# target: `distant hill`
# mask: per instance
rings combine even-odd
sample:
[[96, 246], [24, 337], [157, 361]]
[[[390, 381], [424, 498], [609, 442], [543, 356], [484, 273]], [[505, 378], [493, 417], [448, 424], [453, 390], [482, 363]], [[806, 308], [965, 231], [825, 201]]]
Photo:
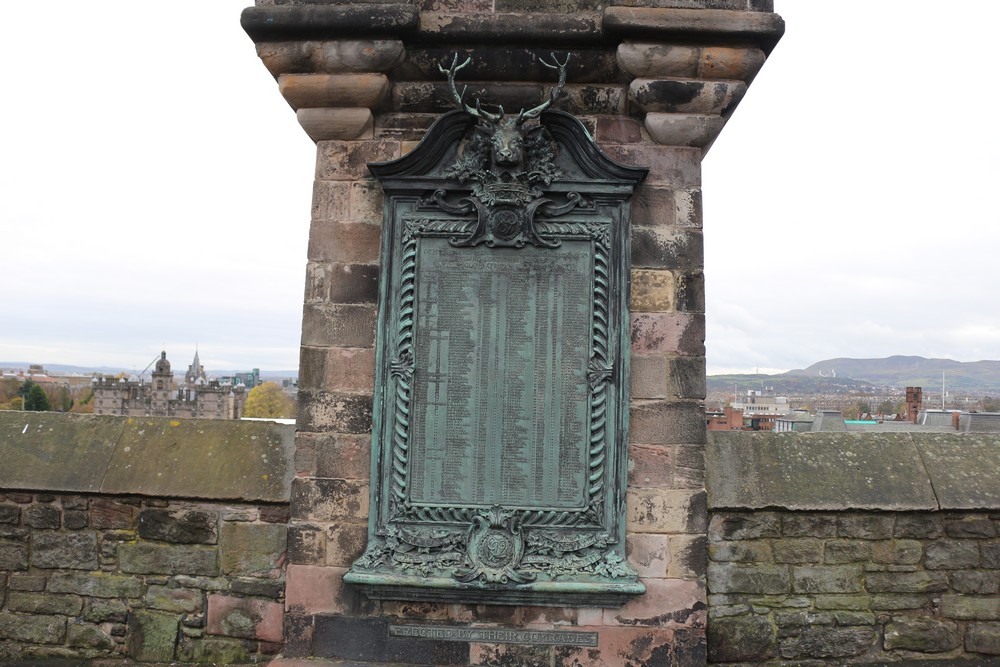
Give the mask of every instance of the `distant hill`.
[[[60, 364], [41, 364], [45, 370], [62, 374], [81, 374], [88, 375], [95, 373], [114, 375], [123, 372], [128, 374], [137, 373], [142, 369], [105, 366], [95, 367], [88, 367]], [[263, 378], [298, 378], [298, 369], [293, 370], [261, 370], [259, 375]], [[232, 376], [237, 372], [245, 373], [252, 369], [247, 368], [238, 370], [228, 370], [206, 369], [206, 374], [210, 377]], [[30, 364], [26, 362], [16, 362], [0, 361], [0, 369], [20, 369], [27, 370]], [[183, 376], [183, 369], [179, 372]]]
[[941, 385], [944, 372], [947, 390], [989, 394], [1000, 394], [1000, 361], [960, 362], [948, 359], [930, 359], [922, 357], [897, 355], [886, 358], [869, 359], [837, 358], [818, 362], [804, 369], [798, 369], [775, 375], [729, 375], [709, 377], [709, 390], [731, 390], [734, 383], [746, 388], [762, 383], [781, 394], [809, 393], [835, 393], [887, 386], [900, 388], [911, 386], [938, 389]]

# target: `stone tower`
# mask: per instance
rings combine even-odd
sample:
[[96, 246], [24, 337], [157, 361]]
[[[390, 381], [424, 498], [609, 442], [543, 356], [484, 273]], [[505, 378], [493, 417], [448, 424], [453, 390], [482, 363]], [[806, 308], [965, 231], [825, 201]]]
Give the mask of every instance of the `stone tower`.
[[[342, 659], [353, 665], [412, 664], [559, 666], [698, 665], [706, 662], [706, 559], [704, 297], [700, 163], [784, 30], [770, 0], [536, 0], [428, 0], [364, 3], [261, 0], [243, 13], [242, 24], [302, 127], [318, 145], [303, 318], [296, 452], [297, 475], [292, 490], [284, 656]], [[609, 158], [650, 171], [631, 200], [631, 385], [628, 389], [627, 553], [647, 592], [620, 606], [601, 608], [379, 600], [364, 595], [343, 577], [365, 550], [370, 502], [378, 497], [370, 488], [373, 394], [384, 193], [366, 165], [396, 159], [412, 151], [435, 119], [455, 106], [440, 66], [458, 53], [471, 60], [462, 73], [469, 99], [514, 110], [535, 107], [556, 84], [541, 59], [572, 53], [560, 109], [575, 115]], [[441, 626], [463, 630], [448, 637]]]

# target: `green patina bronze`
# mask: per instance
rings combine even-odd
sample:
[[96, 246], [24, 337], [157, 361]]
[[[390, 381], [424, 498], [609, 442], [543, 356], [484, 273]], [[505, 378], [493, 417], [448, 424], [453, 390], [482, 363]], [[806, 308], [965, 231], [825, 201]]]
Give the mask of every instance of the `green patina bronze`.
[[413, 152], [397, 161], [369, 165], [385, 191], [369, 545], [345, 578], [373, 597], [518, 604], [614, 606], [645, 590], [624, 558], [624, 527], [629, 371], [629, 197], [647, 171], [618, 165], [602, 154], [575, 117], [546, 109], [556, 100], [565, 78], [565, 63], [555, 65], [561, 80], [545, 104], [511, 117], [463, 104], [454, 83], [457, 59], [446, 72], [462, 109], [443, 115]]

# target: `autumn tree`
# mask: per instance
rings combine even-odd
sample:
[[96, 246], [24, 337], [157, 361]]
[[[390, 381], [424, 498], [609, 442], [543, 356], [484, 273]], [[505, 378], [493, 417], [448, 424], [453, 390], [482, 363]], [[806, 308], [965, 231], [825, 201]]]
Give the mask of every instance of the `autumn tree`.
[[295, 405], [291, 397], [284, 392], [280, 385], [274, 382], [265, 382], [250, 390], [245, 404], [244, 413], [246, 417], [269, 418], [287, 418], [294, 417], [295, 411]]

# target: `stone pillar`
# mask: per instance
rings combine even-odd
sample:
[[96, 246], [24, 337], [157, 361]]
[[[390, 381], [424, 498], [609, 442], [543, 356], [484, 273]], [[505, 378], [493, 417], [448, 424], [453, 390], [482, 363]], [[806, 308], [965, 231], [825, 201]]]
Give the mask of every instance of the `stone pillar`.
[[[303, 128], [318, 146], [304, 307], [296, 454], [297, 477], [293, 483], [286, 598], [285, 659], [313, 656], [366, 664], [514, 664], [525, 666], [699, 665], [706, 661], [705, 531], [707, 517], [704, 484], [704, 299], [700, 162], [784, 29], [769, 0], [625, 1], [605, 7], [591, 0], [425, 0], [418, 4], [260, 1], [243, 12], [243, 25]], [[369, 467], [382, 196], [365, 164], [393, 159], [413, 148], [436, 116], [454, 107], [438, 65], [456, 51], [473, 56], [463, 75], [470, 99], [503, 104], [507, 110], [537, 106], [554, 83], [552, 73], [538, 63], [551, 52], [573, 54], [565, 96], [557, 106], [578, 116], [610, 158], [651, 171], [632, 204], [632, 371], [628, 506], [628, 555], [648, 591], [623, 607], [611, 609], [457, 605], [369, 600], [342, 582], [344, 573], [365, 547], [369, 498]], [[597, 648], [459, 642], [387, 637], [389, 622], [596, 631]]]

